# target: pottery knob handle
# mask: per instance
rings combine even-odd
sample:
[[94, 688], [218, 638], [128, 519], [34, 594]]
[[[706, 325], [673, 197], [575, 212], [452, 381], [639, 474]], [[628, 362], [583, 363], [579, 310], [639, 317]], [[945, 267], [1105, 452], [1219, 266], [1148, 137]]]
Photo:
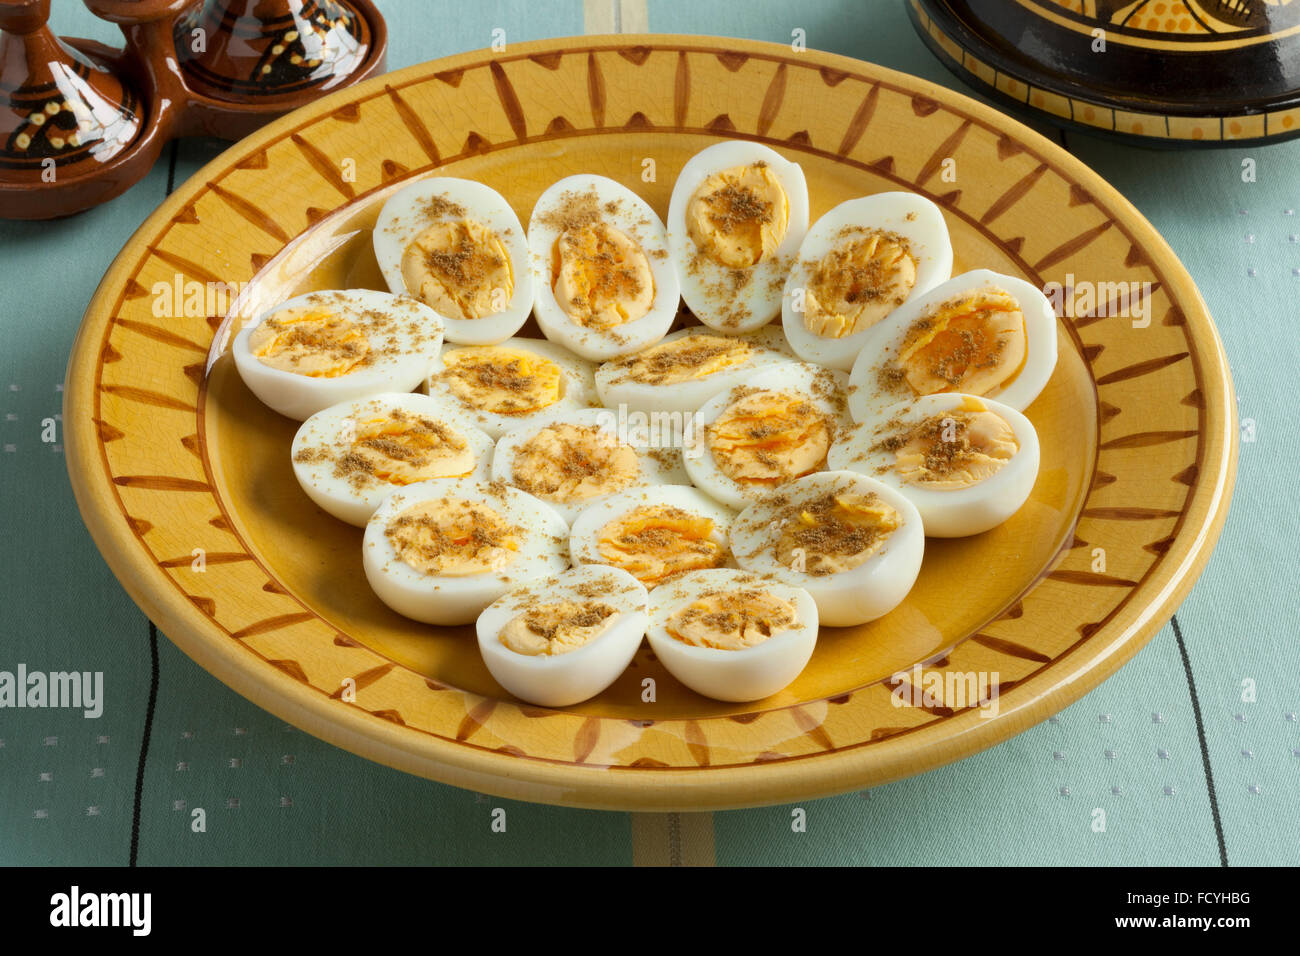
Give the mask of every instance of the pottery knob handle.
[[22, 35], [33, 33], [42, 28], [48, 20], [50, 13], [50, 0], [0, 0], [0, 30], [13, 34]]
[[132, 24], [153, 22], [176, 14], [193, 4], [193, 0], [84, 0], [85, 6], [98, 17], [118, 24]]

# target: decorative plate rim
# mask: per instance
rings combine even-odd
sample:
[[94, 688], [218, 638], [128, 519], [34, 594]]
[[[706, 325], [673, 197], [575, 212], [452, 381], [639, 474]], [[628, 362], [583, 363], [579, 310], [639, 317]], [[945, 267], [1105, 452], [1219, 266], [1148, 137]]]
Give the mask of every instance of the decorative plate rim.
[[[1087, 167], [1036, 133], [979, 102], [918, 78], [844, 57], [754, 41], [666, 35], [582, 38], [514, 44], [505, 55], [476, 51], [406, 68], [341, 91], [268, 126], [208, 164], [167, 199], [126, 244], [94, 293], [71, 352], [63, 401], [68, 467], [79, 508], [99, 549], [129, 594], [181, 649], [225, 683], [261, 707], [339, 746], [403, 770], [502, 796], [568, 805], [625, 809], [706, 809], [780, 802], [874, 785], [937, 766], [1005, 740], [1048, 716], [1100, 683], [1138, 650], [1170, 616], [1204, 566], [1226, 516], [1236, 461], [1235, 405], [1225, 357], [1204, 303], [1171, 249], [1131, 204]], [[117, 315], [143, 261], [156, 255], [168, 229], [227, 175], [287, 139], [347, 202], [363, 193], [342, 188], [323, 153], [298, 133], [372, 99], [387, 98], [428, 157], [445, 163], [422, 125], [400, 92], [422, 83], [488, 68], [516, 139], [500, 149], [528, 141], [526, 123], [503, 63], [555, 59], [585, 53], [589, 71], [601, 52], [639, 64], [655, 52], [676, 53], [679, 63], [715, 58], [731, 73], [751, 59], [777, 66], [754, 131], [731, 129], [727, 134], [764, 140], [781, 103], [768, 115], [773, 88], [783, 92], [789, 69], [815, 69], [829, 88], [850, 79], [865, 84], [866, 94], [835, 153], [784, 140], [780, 144], [867, 166], [849, 157], [867, 127], [881, 89], [910, 96], [918, 117], [942, 110], [962, 119], [957, 133], [942, 145], [954, 150], [971, 126], [980, 126], [1074, 184], [1109, 218], [1093, 234], [1116, 225], [1142, 254], [1174, 306], [1165, 323], [1184, 327], [1190, 358], [1199, 397], [1197, 440], [1196, 458], [1175, 528], [1143, 577], [1101, 622], [1083, 625], [1078, 641], [1028, 676], [1004, 685], [997, 719], [983, 721], [975, 708], [929, 713], [929, 719], [882, 736], [836, 747], [810, 705], [850, 704], [852, 695], [757, 712], [748, 722], [725, 717], [637, 722], [552, 712], [447, 688], [416, 674], [434, 692], [450, 691], [462, 716], [454, 738], [438, 739], [413, 730], [381, 708], [368, 710], [311, 686], [297, 661], [276, 658], [250, 668], [251, 639], [315, 613], [282, 615], [236, 633], [224, 627], [164, 569], [120, 499], [122, 487], [157, 487], [112, 472], [106, 447], [116, 428], [101, 416], [101, 398], [127, 386], [104, 386], [102, 375], [111, 334], [122, 326], [171, 346], [209, 346], [158, 328], [135, 328]], [[471, 742], [489, 720], [506, 719], [563, 718], [572, 723], [579, 744], [574, 759], [557, 760]], [[704, 725], [729, 721], [728, 734], [744, 735], [756, 716], [780, 712], [796, 752], [721, 767], [712, 761]], [[645, 734], [661, 734], [669, 725], [685, 756], [679, 765], [588, 763], [606, 722], [638, 725]], [[356, 676], [375, 683], [402, 669], [363, 647], [376, 664]], [[1121, 383], [1164, 367], [1140, 362], [1093, 381]], [[197, 388], [195, 437], [201, 449], [204, 376], [191, 376]], [[204, 479], [184, 489], [211, 493], [225, 513], [205, 459]], [[178, 268], [200, 276], [203, 267], [163, 251]], [[1046, 576], [1077, 585], [1079, 572], [1053, 570]], [[1090, 323], [1087, 314], [1066, 323], [1078, 343], [1077, 329]], [[678, 126], [677, 132], [718, 133], [718, 129]], [[236, 208], [257, 226], [258, 210]], [[285, 232], [271, 218], [262, 232]], [[952, 200], [947, 210], [972, 218]], [[407, 169], [402, 175], [420, 175], [427, 167]]]

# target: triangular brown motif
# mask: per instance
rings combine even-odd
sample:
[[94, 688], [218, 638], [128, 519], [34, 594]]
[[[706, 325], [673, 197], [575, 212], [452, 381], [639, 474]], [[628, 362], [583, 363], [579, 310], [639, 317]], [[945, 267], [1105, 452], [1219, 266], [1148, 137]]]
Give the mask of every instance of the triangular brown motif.
[[436, 79], [453, 87], [459, 87], [465, 71], [458, 69], [456, 70], [441, 71], [434, 74]]
[[1120, 408], [1107, 402], [1101, 401], [1098, 406], [1100, 423], [1105, 424], [1122, 412]]
[[144, 519], [127, 516], [127, 521], [133, 532], [139, 537], [143, 537], [147, 532], [153, 528], [153, 524]]
[[101, 351], [101, 361], [104, 363], [111, 363], [120, 361], [122, 357], [121, 353], [116, 350], [110, 342], [106, 342]]
[[999, 160], [1004, 161], [1012, 156], [1016, 155], [1023, 152], [1023, 146], [1008, 136], [1003, 135], [998, 138], [997, 149]]
[[749, 59], [748, 54], [736, 52], [721, 52], [716, 54], [718, 61], [729, 71], [734, 73], [741, 69]]
[[810, 135], [807, 130], [800, 130], [788, 136], [786, 142], [794, 146], [811, 147], [812, 143]]
[[1118, 480], [1116, 476], [1099, 470], [1094, 473], [1093, 479], [1090, 488], [1090, 493], [1098, 490]]
[[642, 111], [636, 111], [623, 126], [627, 129], [651, 129], [654, 125], [646, 116]]
[[715, 132], [731, 132], [735, 131], [735, 127], [728, 115], [724, 113], [717, 116], [707, 124], [706, 128]]
[[954, 207], [959, 203], [962, 193], [960, 189], [949, 192], [937, 197], [937, 201], [941, 204]]
[[575, 128], [564, 116], [557, 115], [551, 120], [546, 129], [546, 133], [553, 134], [571, 131]]
[[1204, 408], [1204, 399], [1200, 388], [1194, 390], [1181, 400], [1181, 404], [1187, 405], [1193, 407], [1200, 408]]
[[215, 617], [215, 602], [212, 598], [189, 595], [191, 602], [203, 613], [209, 617]]
[[359, 121], [361, 116], [360, 103], [356, 102], [349, 102], [334, 111], [331, 115], [334, 119], [345, 122], [351, 123], [355, 123]]
[[833, 69], [828, 67], [820, 67], [819, 73], [823, 81], [827, 86], [834, 87], [845, 80], [849, 75], [847, 72]]
[[192, 434], [182, 437], [181, 442], [185, 449], [197, 457], [201, 457], [199, 439], [197, 434]]
[[867, 164], [874, 168], [879, 169], [887, 173], [893, 173], [895, 166], [895, 158], [891, 155], [880, 158]]
[[1199, 465], [1193, 464], [1173, 476], [1173, 480], [1191, 487], [1195, 484], [1199, 473]]
[[1176, 539], [1176, 535], [1171, 535], [1143, 546], [1143, 549], [1153, 554], [1162, 555], [1166, 553], [1172, 545]]
[[529, 59], [548, 70], [553, 71], [558, 70], [561, 64], [563, 56], [563, 51], [556, 51], [547, 53], [529, 54]]
[[100, 441], [104, 443], [110, 442], [124, 437], [125, 432], [106, 422], [100, 419], [94, 419], [97, 429]]
[[246, 157], [235, 164], [235, 168], [243, 170], [262, 170], [268, 168], [268, 163], [267, 156], [265, 151], [260, 151]]
[[935, 113], [940, 107], [937, 101], [929, 97], [917, 94], [912, 96], [911, 101], [911, 106], [914, 113], [919, 117], [927, 117]]
[[405, 726], [405, 722], [399, 711], [392, 709], [379, 709], [381, 710], [370, 711], [373, 715], [397, 724]]
[[464, 152], [469, 153], [485, 153], [489, 151], [491, 147], [491, 143], [478, 133], [472, 130], [467, 137], [464, 148]]
[[206, 370], [206, 366], [204, 362], [199, 362], [186, 365], [183, 368], [183, 373], [197, 385], [201, 384], [205, 376]]
[[1019, 236], [1005, 241], [1005, 246], [1008, 251], [1015, 255], [1019, 255], [1025, 239]]
[[1185, 325], [1186, 321], [1185, 316], [1181, 308], [1175, 305], [1170, 308], [1163, 320], [1163, 325], [1168, 326], [1180, 326]]
[[284, 595], [288, 594], [288, 591], [274, 580], [269, 580], [263, 584], [262, 589], [264, 592]]
[[304, 683], [309, 683], [308, 677], [302, 667], [297, 661], [290, 659], [269, 659], [268, 663], [297, 680]]
[[1077, 184], [1071, 184], [1069, 192], [1070, 194], [1068, 205], [1072, 207], [1085, 204], [1089, 204], [1093, 202], [1093, 198], [1087, 190]]
[[215, 331], [224, 323], [224, 317], [217, 315], [210, 315], [212, 316], [207, 316], [205, 320], [210, 327]]
[[208, 523], [214, 528], [227, 532], [231, 530], [229, 523], [224, 516], [219, 515], [209, 519]]
[[361, 644], [349, 636], [339, 632], [334, 636], [333, 643], [337, 646], [354, 648], [361, 647]]
[[308, 207], [305, 212], [309, 225], [313, 225], [325, 218], [330, 212], [316, 207]]
[[381, 174], [383, 182], [387, 182], [405, 175], [409, 172], [409, 168], [391, 159], [384, 159], [381, 164]]
[[1143, 252], [1135, 245], [1131, 245], [1125, 259], [1125, 266], [1130, 268], [1140, 264], [1146, 264], [1146, 258]]
[[1082, 637], [1086, 639], [1090, 637], [1103, 626], [1102, 622], [1084, 623], [1077, 628]]
[[184, 206], [173, 218], [173, 223], [180, 224], [197, 224], [199, 220], [197, 213], [193, 205]]
[[260, 272], [271, 258], [271, 256], [253, 252], [250, 256], [250, 261], [253, 268], [254, 272]]
[[1085, 360], [1091, 365], [1100, 353], [1104, 350], [1104, 345], [1100, 344], [1094, 344], [1092, 345], [1087, 345], [1082, 348], [1082, 353]]
[[641, 45], [632, 47], [624, 48], [617, 50], [620, 56], [638, 66], [643, 65], [651, 53], [651, 48], [647, 46]]
[[143, 297], [149, 295], [148, 291], [134, 279], [129, 279], [125, 285], [123, 294], [125, 299], [131, 300]]

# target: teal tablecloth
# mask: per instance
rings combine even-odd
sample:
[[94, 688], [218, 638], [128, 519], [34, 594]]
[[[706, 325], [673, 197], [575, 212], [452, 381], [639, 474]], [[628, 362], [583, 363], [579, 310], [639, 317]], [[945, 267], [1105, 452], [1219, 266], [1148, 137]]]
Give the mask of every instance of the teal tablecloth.
[[[1300, 653], [1295, 548], [1300, 532], [1296, 490], [1300, 421], [1290, 381], [1299, 367], [1300, 143], [1204, 152], [1155, 152], [1048, 131], [1128, 196], [1167, 238], [1197, 281], [1217, 321], [1232, 364], [1245, 434], [1232, 513], [1209, 567], [1172, 622], [1114, 678], [1053, 719], [994, 749], [931, 773], [867, 792], [806, 803], [807, 832], [791, 832], [791, 807], [665, 817], [568, 810], [503, 801], [404, 775], [345, 753], [283, 724], [219, 684], [161, 637], [126, 596], [96, 551], [76, 512], [57, 435], [49, 442], [69, 346], [95, 284], [127, 237], [173, 188], [220, 151], [222, 143], [189, 141], [167, 151], [150, 175], [121, 199], [79, 217], [51, 223], [0, 222], [0, 489], [3, 572], [0, 576], [0, 668], [104, 671], [104, 716], [91, 721], [67, 710], [0, 710], [0, 863], [124, 864], [137, 852], [139, 863], [780, 863], [1300, 864]], [[785, 42], [801, 27], [810, 46], [870, 60], [967, 91], [936, 62], [913, 33], [900, 0], [744, 0], [578, 0], [487, 2], [449, 5], [421, 0], [380, 0], [392, 37], [390, 68], [489, 45], [496, 27], [512, 41], [619, 29], [733, 35]], [[54, 0], [57, 30], [113, 41], [113, 28], [92, 19], [76, 0]], [[491, 810], [508, 807], [508, 831], [492, 833]], [[1243, 183], [1240, 164], [1247, 155], [1257, 161], [1257, 181]], [[190, 809], [206, 810], [207, 832], [191, 832]], [[1104, 833], [1090, 826], [1098, 806], [1107, 812]], [[1199, 734], [1192, 700], [1199, 700], [1204, 732]], [[156, 702], [146, 724], [156, 668]]]

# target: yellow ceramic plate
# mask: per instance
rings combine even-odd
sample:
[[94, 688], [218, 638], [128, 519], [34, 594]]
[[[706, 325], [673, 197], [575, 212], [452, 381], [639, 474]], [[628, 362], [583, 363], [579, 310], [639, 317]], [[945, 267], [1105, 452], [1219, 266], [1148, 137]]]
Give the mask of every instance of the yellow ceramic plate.
[[[630, 809], [702, 809], [787, 801], [879, 784], [971, 754], [1046, 718], [1116, 671], [1170, 615], [1204, 564], [1226, 513], [1235, 463], [1234, 399], [1221, 344], [1191, 279], [1153, 228], [1102, 179], [1048, 141], [987, 107], [926, 82], [851, 59], [753, 42], [662, 36], [551, 41], [453, 57], [370, 81], [292, 114], [232, 148], [173, 194], [121, 252], [90, 305], [71, 357], [64, 403], [69, 467], [79, 505], [96, 542], [130, 594], [173, 641], [213, 674], [262, 707], [331, 742], [394, 767], [477, 790], [559, 804]], [[976, 538], [929, 542], [924, 569], [907, 602], [883, 620], [857, 629], [825, 629], [807, 671], [783, 693], [753, 705], [729, 705], [701, 698], [676, 683], [644, 649], [622, 679], [595, 700], [558, 712], [520, 704], [492, 681], [468, 629], [425, 628], [391, 614], [368, 589], [360, 566], [360, 532], [316, 510], [293, 481], [287, 449], [296, 424], [267, 411], [242, 385], [225, 350], [240, 321], [300, 290], [344, 286], [382, 288], [368, 234], [386, 195], [428, 171], [483, 180], [503, 193], [522, 217], [553, 180], [581, 171], [606, 174], [638, 190], [662, 215], [682, 162], [705, 145], [728, 136], [762, 140], [805, 167], [815, 216], [848, 197], [894, 189], [915, 190], [943, 206], [961, 271], [980, 266], [1074, 287], [1054, 379], [1029, 412], [1042, 438], [1042, 471], [1029, 503], [1006, 525]], [[903, 707], [888, 678], [900, 672], [938, 693]], [[963, 694], [970, 674], [996, 686], [996, 711]], [[229, 315], [215, 283], [248, 283]], [[1120, 288], [1136, 290], [1127, 315], [1114, 315]], [[656, 701], [642, 700], [644, 678], [655, 678]]]

